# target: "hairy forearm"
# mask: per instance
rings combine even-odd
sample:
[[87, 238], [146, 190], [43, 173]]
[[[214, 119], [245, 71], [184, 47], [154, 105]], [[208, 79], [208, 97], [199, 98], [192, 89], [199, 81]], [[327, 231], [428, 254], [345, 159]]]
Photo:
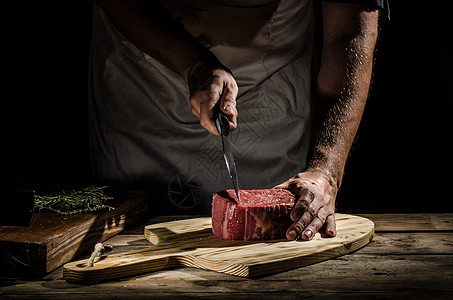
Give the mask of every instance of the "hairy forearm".
[[313, 127], [314, 137], [308, 164], [308, 168], [322, 171], [333, 181], [332, 185], [340, 186], [347, 157], [361, 119], [368, 94], [371, 78], [373, 59], [373, 54], [377, 33], [377, 11], [368, 11], [359, 6], [346, 7], [341, 4], [339, 10], [337, 4], [324, 3], [323, 7], [324, 27], [324, 41], [321, 68], [317, 83], [317, 98], [314, 106], [315, 112]]
[[184, 78], [187, 82], [190, 75], [198, 66], [208, 63], [215, 64], [219, 63], [213, 54], [199, 43], [196, 39], [187, 32], [182, 24], [175, 20], [166, 10], [159, 1], [127, 0], [96, 0], [96, 3], [101, 7], [118, 30], [130, 41], [137, 47], [157, 60]]

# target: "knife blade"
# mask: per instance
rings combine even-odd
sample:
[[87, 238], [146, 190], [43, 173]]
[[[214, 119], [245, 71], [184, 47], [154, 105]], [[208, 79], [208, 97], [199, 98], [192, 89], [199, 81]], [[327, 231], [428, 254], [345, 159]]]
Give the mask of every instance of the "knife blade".
[[215, 124], [218, 131], [221, 137], [222, 141], [222, 147], [223, 155], [228, 173], [233, 185], [237, 198], [239, 204], [240, 202], [239, 189], [237, 171], [235, 162], [233, 154], [227, 138], [230, 130], [229, 121], [228, 117], [222, 112], [220, 112], [215, 120]]

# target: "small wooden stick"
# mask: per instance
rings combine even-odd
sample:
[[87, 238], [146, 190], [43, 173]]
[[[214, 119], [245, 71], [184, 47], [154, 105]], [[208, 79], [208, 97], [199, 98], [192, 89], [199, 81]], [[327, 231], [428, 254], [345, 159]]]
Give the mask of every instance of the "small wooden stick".
[[113, 247], [112, 245], [104, 245], [101, 243], [97, 243], [94, 248], [94, 250], [91, 255], [88, 261], [87, 266], [88, 267], [93, 267], [94, 265], [94, 260], [96, 257], [100, 257], [102, 255], [111, 251], [112, 251]]

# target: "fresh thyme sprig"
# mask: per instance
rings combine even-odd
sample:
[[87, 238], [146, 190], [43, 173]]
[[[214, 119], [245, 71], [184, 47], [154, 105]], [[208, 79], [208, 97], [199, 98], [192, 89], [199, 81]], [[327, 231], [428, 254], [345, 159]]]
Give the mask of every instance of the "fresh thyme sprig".
[[65, 190], [55, 193], [47, 195], [35, 195], [35, 211], [50, 210], [64, 215], [68, 215], [77, 213], [92, 212], [106, 208], [113, 209], [115, 208], [105, 204], [106, 201], [114, 198], [106, 196], [103, 190], [106, 186], [100, 187], [91, 186], [78, 190]]

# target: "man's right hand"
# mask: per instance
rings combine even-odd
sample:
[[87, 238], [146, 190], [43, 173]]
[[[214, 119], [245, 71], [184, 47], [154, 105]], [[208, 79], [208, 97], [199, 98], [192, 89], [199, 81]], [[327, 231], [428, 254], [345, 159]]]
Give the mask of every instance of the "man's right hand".
[[238, 86], [233, 76], [228, 70], [221, 68], [210, 68], [205, 66], [196, 68], [188, 79], [190, 93], [190, 97], [189, 101], [192, 106], [192, 112], [200, 121], [201, 126], [207, 129], [210, 134], [219, 135], [214, 122], [215, 112], [219, 106], [221, 111], [227, 115], [230, 121], [230, 130], [234, 130], [237, 126], [237, 117], [238, 113], [236, 107], [236, 99], [238, 92]]
[[236, 129], [237, 123], [236, 97], [239, 91], [236, 82], [230, 71], [222, 65], [212, 52], [205, 47], [196, 39], [178, 22], [170, 14], [160, 1], [132, 0], [95, 0], [107, 14], [112, 22], [123, 35], [137, 47], [163, 64], [178, 74], [188, 83], [190, 90], [190, 101], [194, 115], [200, 119], [200, 124], [212, 134], [218, 135], [214, 122], [214, 111], [219, 107], [230, 118], [230, 129]]

